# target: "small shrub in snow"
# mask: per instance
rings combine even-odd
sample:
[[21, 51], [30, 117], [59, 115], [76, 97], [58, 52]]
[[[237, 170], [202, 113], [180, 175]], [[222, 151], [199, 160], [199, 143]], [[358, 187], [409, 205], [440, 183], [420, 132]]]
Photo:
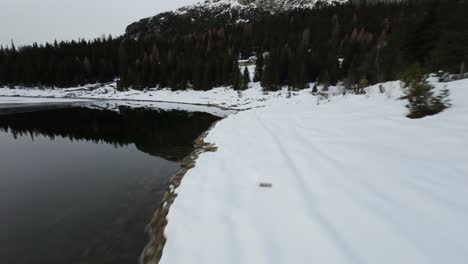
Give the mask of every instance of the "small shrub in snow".
[[405, 71], [401, 77], [402, 78], [403, 86], [408, 101], [407, 108], [411, 111], [408, 115], [409, 118], [421, 118], [429, 115], [433, 115], [438, 113], [451, 106], [449, 98], [449, 90], [444, 89], [436, 95], [433, 90], [436, 88], [427, 81], [427, 76], [418, 64], [414, 64]]
[[365, 90], [364, 89], [369, 86], [369, 83], [366, 77], [367, 76], [363, 76], [359, 81], [357, 87], [356, 95], [357, 94], [365, 94]]

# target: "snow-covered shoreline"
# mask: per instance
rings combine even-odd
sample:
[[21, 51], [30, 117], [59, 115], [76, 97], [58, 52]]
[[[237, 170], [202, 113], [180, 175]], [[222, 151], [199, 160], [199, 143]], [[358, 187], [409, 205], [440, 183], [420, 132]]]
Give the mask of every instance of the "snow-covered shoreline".
[[[34, 97], [46, 99], [61, 98], [67, 99], [108, 100], [136, 101], [149, 102], [173, 103], [212, 106], [216, 106], [223, 108], [241, 110], [275, 104], [280, 101], [288, 101], [289, 94], [286, 89], [276, 92], [264, 93], [259, 83], [251, 83], [251, 87], [245, 91], [239, 92], [227, 87], [221, 87], [206, 91], [185, 90], [183, 91], [173, 91], [170, 89], [149, 89], [142, 91], [136, 90], [132, 90], [121, 92], [117, 91], [115, 82], [110, 84], [90, 85], [76, 88], [58, 89], [48, 88], [40, 89], [36, 87], [31, 88], [21, 87], [16, 87], [12, 89], [5, 87], [0, 87], [0, 97]], [[301, 90], [293, 93], [296, 95], [305, 94], [309, 93], [311, 89]]]
[[1, 96], [0, 94], [0, 109], [5, 108], [27, 107], [32, 109], [39, 108], [48, 105], [55, 106], [65, 105], [83, 106], [89, 108], [115, 111], [119, 111], [119, 107], [124, 106], [134, 108], [142, 108], [158, 110], [165, 110], [170, 111], [174, 110], [190, 112], [202, 112], [221, 117], [225, 117], [236, 112], [238, 110], [221, 107], [214, 105], [195, 104], [174, 102], [135, 100], [130, 99], [126, 100], [118, 99], [109, 99], [81, 98], [77, 99], [73, 98], [37, 97], [15, 96], [17, 97]]
[[244, 110], [282, 103], [292, 103], [291, 97], [299, 97], [310, 94], [311, 89], [306, 89], [301, 91], [289, 92], [285, 89], [275, 92], [264, 93], [259, 83], [251, 83], [251, 87], [247, 90], [240, 93], [224, 86], [207, 91], [196, 91], [192, 90], [178, 91], [172, 91], [169, 89], [151, 89], [143, 91], [136, 90], [132, 90], [121, 92], [117, 91], [115, 82], [110, 84], [91, 85], [75, 88], [62, 89], [44, 88], [45, 89], [34, 88], [16, 87], [12, 89], [6, 87], [0, 88], [0, 104], [13, 103], [39, 103], [62, 102], [89, 101], [98, 107], [113, 109], [118, 105], [123, 105], [137, 107], [145, 107], [170, 110], [197, 111], [210, 113], [218, 116], [225, 117], [239, 110]]

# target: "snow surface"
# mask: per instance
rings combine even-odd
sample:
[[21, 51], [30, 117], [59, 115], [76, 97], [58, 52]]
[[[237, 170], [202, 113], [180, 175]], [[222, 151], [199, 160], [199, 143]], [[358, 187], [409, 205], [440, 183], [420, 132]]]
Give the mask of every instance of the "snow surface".
[[[163, 101], [218, 105], [236, 109], [251, 109], [234, 114], [219, 122], [205, 140], [218, 145], [218, 152], [201, 154], [195, 167], [188, 172], [178, 190], [178, 196], [169, 213], [169, 223], [165, 232], [167, 239], [161, 263], [173, 264], [200, 263], [246, 264], [305, 263], [412, 263], [468, 263], [468, 129], [468, 79], [447, 84], [451, 94], [453, 107], [437, 115], [416, 120], [406, 118], [405, 101], [395, 99], [401, 95], [399, 82], [385, 83], [386, 93], [380, 94], [376, 85], [367, 89], [367, 95], [341, 95], [320, 101], [307, 90], [292, 93], [285, 91], [264, 94], [257, 83], [239, 97], [237, 92], [224, 88], [218, 88], [207, 92], [162, 90], [117, 92], [111, 83], [100, 88], [88, 87], [63, 90], [0, 89], [0, 96], [43, 96], [126, 100], [122, 101], [93, 101], [92, 105], [98, 108], [115, 109], [121, 104], [155, 107], [162, 104], [171, 109], [175, 104], [156, 102]], [[331, 92], [339, 95], [339, 88], [332, 87]], [[260, 184], [273, 186], [261, 189]], [[435, 83], [441, 89], [444, 84]]]
[[[369, 87], [367, 96], [350, 95], [333, 97], [330, 102], [317, 105], [317, 98], [303, 93], [286, 101], [278, 101], [269, 107], [253, 109], [230, 116], [217, 124], [205, 140], [218, 145], [218, 152], [202, 154], [197, 161], [196, 167], [188, 172], [178, 190], [178, 196], [170, 211], [166, 231], [167, 241], [160, 264], [193, 263], [213, 264], [336, 263], [409, 263], [413, 264], [444, 263], [468, 263], [468, 80], [447, 84], [451, 92], [453, 107], [437, 115], [416, 120], [406, 118], [405, 101], [394, 99], [402, 93], [397, 82], [384, 84], [389, 92], [379, 94], [377, 86]], [[272, 188], [259, 188], [260, 183], [272, 184]]]

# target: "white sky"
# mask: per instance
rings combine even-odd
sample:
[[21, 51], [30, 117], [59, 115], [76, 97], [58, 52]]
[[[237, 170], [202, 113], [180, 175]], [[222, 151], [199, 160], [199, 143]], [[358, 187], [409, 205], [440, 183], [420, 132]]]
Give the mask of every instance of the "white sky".
[[164, 11], [172, 10], [185, 5], [198, 2], [201, 0], [0, 0], [0, 45], [10, 44], [12, 38], [17, 45], [31, 44], [35, 42], [42, 43], [58, 40], [68, 40], [82, 38], [87, 39], [97, 37], [103, 34], [111, 34], [115, 36], [123, 34], [127, 25], [142, 18], [152, 16]]

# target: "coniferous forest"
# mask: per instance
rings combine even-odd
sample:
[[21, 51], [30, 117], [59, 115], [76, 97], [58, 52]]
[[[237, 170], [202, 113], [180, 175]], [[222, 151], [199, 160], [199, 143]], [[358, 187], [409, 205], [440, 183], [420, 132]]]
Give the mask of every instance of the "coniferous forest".
[[[229, 86], [239, 90], [246, 89], [244, 69], [239, 67], [238, 60], [256, 56], [257, 68], [253, 80], [260, 81], [265, 90], [275, 90], [284, 86], [299, 89], [307, 87], [308, 83], [317, 81], [323, 84], [334, 84], [341, 80], [348, 89], [363, 80], [372, 84], [397, 79], [400, 73], [411, 64], [418, 63], [428, 71], [434, 72], [440, 70], [458, 73], [468, 58], [468, 0], [429, 0], [391, 3], [320, 5], [313, 9], [297, 9], [274, 14], [258, 11], [247, 22], [235, 23], [224, 23], [221, 16], [206, 17], [196, 22], [196, 27], [187, 27], [184, 23], [191, 18], [180, 15], [173, 15], [170, 30], [161, 30], [157, 32], [146, 32], [137, 38], [126, 35], [116, 38], [104, 37], [89, 41], [84, 40], [18, 47], [13, 44], [0, 48], [0, 86], [71, 87], [94, 83], [103, 83], [118, 80], [118, 89], [169, 88], [176, 90], [187, 89], [206, 90], [220, 86]], [[242, 16], [234, 12], [231, 16]]]

